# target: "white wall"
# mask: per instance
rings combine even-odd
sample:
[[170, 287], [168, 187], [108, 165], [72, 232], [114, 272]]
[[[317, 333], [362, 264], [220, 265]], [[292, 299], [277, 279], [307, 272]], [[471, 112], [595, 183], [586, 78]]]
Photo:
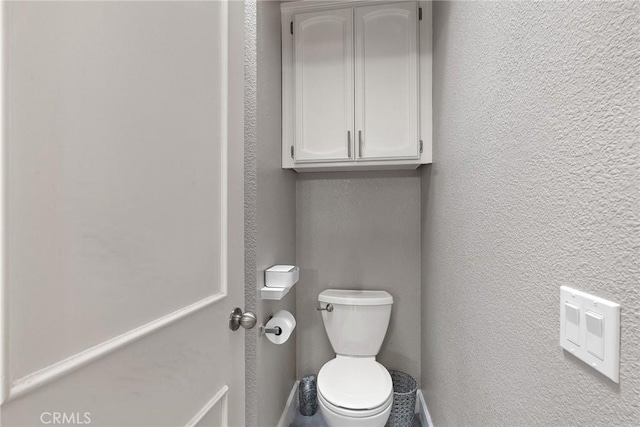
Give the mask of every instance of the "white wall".
[[[566, 2], [437, 2], [434, 6], [434, 164], [422, 172], [422, 388], [435, 425], [640, 425], [640, 115], [640, 2]], [[569, 285], [622, 304], [620, 384], [616, 384], [564, 352], [559, 345], [559, 285]]]

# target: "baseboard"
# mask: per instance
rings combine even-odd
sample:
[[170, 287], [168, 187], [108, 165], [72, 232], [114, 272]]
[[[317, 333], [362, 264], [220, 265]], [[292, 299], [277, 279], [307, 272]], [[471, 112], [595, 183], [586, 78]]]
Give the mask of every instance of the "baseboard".
[[418, 389], [417, 392], [416, 407], [416, 411], [419, 415], [420, 420], [423, 427], [434, 427], [423, 395], [422, 390]]
[[276, 427], [289, 427], [293, 422], [297, 408], [298, 404], [297, 393], [299, 382], [300, 381], [296, 381], [293, 386], [280, 419]]

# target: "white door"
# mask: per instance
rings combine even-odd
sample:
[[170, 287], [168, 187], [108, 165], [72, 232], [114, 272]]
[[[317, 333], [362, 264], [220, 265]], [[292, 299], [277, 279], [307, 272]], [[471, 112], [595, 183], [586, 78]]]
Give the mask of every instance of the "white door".
[[73, 425], [112, 426], [244, 426], [244, 331], [231, 332], [228, 326], [230, 310], [243, 304], [243, 105], [243, 22], [241, 2], [3, 2], [3, 126], [5, 230], [2, 313], [2, 426]]
[[294, 157], [296, 162], [312, 162], [346, 160], [353, 159], [353, 118], [353, 9], [348, 8], [335, 10], [295, 14], [293, 23], [295, 96], [294, 119], [295, 148]]
[[355, 50], [356, 100], [356, 125], [358, 148], [358, 159], [419, 158], [418, 116], [419, 89], [418, 84], [417, 23], [416, 2], [405, 2], [382, 5], [356, 8], [356, 46]]

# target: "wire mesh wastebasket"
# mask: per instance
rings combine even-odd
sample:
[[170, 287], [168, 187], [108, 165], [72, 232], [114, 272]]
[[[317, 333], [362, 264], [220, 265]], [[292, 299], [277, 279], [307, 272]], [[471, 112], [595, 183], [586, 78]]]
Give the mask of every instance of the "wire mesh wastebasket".
[[304, 376], [300, 382], [298, 392], [300, 413], [305, 416], [312, 416], [316, 413], [317, 407], [317, 381], [315, 375], [307, 375], [309, 376]]
[[417, 381], [410, 375], [401, 371], [389, 370], [393, 384], [393, 403], [391, 412], [386, 427], [412, 427], [413, 423], [416, 399]]

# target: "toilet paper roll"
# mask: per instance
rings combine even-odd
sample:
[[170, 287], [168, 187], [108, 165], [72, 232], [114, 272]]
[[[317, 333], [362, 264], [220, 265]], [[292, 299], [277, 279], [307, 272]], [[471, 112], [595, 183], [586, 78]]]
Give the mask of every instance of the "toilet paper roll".
[[280, 335], [269, 333], [265, 335], [273, 344], [283, 344], [288, 340], [296, 326], [296, 321], [293, 315], [289, 312], [285, 310], [280, 310], [269, 320], [265, 326], [267, 328], [273, 328], [280, 327], [282, 331]]

